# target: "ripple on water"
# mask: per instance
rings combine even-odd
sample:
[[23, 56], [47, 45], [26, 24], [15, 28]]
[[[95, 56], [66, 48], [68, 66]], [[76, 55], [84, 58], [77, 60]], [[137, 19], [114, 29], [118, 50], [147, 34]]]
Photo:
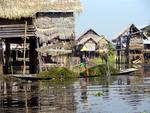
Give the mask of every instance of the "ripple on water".
[[[53, 84], [49, 82], [41, 81], [37, 82], [33, 82], [27, 83], [29, 82], [11, 81], [6, 81], [0, 82], [0, 113], [7, 113], [5, 112], [11, 113], [15, 112], [16, 113], [22, 113], [27, 111], [30, 113], [138, 113], [146, 110], [150, 113], [150, 90], [149, 92], [150, 87], [148, 81], [148, 79], [144, 79], [145, 82], [141, 83], [137, 83], [133, 83], [127, 84], [128, 77], [122, 76], [124, 77], [115, 77], [110, 80], [110, 83], [103, 81], [103, 82], [99, 79], [90, 79], [87, 81], [83, 79], [72, 82], [74, 83], [64, 84]], [[94, 96], [98, 91], [104, 95], [98, 96]], [[132, 76], [132, 80], [134, 80], [133, 78]], [[140, 78], [136, 78], [136, 80], [138, 79]]]

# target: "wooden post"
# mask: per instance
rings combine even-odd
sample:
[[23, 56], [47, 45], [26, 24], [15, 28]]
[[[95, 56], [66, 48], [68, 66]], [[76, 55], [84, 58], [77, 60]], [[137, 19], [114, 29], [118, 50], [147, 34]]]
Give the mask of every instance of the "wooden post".
[[37, 60], [38, 56], [38, 52], [35, 50], [37, 47], [37, 39], [34, 37], [31, 38], [31, 36], [29, 40], [30, 45], [29, 56], [29, 61], [30, 59], [29, 63], [30, 69], [30, 73], [33, 74], [37, 73], [38, 69], [37, 66], [38, 68], [38, 58]]
[[25, 28], [24, 41], [24, 53], [23, 56], [24, 54], [23, 60], [23, 65], [24, 63], [23, 67], [24, 65], [23, 70], [23, 75], [25, 75], [26, 69], [26, 40], [27, 28], [27, 21], [25, 21]]
[[8, 40], [6, 40], [5, 45], [6, 43], [6, 47], [5, 60], [5, 74], [9, 74], [9, 68], [10, 64], [9, 66], [10, 54], [10, 44]]
[[[42, 61], [41, 54], [42, 53], [38, 52], [38, 57], [39, 67], [38, 65], [39, 72], [42, 72]], [[37, 48], [39, 48], [39, 40], [37, 38]]]
[[25, 98], [24, 96], [25, 100], [25, 113], [29, 113], [28, 106], [28, 97], [27, 90], [27, 86], [24, 86], [24, 90], [25, 94], [24, 92]]
[[3, 74], [3, 52], [2, 43], [2, 39], [0, 37], [0, 76], [4, 75]]
[[[119, 38], [119, 46], [118, 50], [119, 48], [118, 53], [118, 64], [120, 65], [121, 61], [121, 45], [122, 47], [121, 42], [121, 38]], [[119, 66], [119, 67], [120, 67], [120, 66]]]
[[42, 72], [42, 61], [41, 54], [42, 53], [38, 52], [38, 56], [39, 64], [39, 72]]

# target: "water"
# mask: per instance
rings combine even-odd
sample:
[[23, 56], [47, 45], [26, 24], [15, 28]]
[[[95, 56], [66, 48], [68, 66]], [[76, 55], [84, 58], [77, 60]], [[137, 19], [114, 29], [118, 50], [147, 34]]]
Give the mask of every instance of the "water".
[[[133, 75], [127, 76], [115, 76], [108, 78], [91, 78], [86, 80], [84, 79], [79, 79], [65, 83], [61, 82], [57, 83], [51, 83], [51, 81], [44, 81], [30, 82], [19, 80], [10, 79], [4, 80], [0, 80], [0, 113], [141, 113], [145, 111], [145, 113], [150, 113], [150, 77], [148, 77], [149, 73], [143, 75], [138, 72]], [[99, 96], [94, 95], [99, 92], [104, 94]]]

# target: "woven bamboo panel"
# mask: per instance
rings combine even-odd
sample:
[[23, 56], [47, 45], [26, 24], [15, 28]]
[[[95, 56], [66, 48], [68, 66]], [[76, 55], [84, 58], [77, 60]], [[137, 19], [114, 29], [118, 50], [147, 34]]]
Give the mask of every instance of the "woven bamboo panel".
[[75, 35], [75, 31], [74, 18], [73, 13], [67, 12], [69, 13], [65, 12], [67, 13], [61, 12], [56, 12], [54, 13], [45, 13], [45, 16], [44, 14], [39, 17], [35, 20], [36, 29], [37, 29], [36, 33], [37, 37], [39, 37], [41, 42], [46, 42], [53, 39], [54, 38], [59, 37], [61, 39], [70, 39], [70, 38], [72, 39]]

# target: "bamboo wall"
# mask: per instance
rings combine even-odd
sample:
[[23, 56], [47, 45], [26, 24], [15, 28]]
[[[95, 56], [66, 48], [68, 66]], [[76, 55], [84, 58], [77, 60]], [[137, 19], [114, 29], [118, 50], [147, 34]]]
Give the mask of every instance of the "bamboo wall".
[[42, 13], [37, 13], [35, 21], [36, 31], [37, 29], [36, 33], [37, 37], [39, 37], [41, 42], [47, 42], [52, 39], [58, 37], [61, 39], [67, 39], [74, 38], [75, 36], [75, 29], [74, 20], [74, 16], [73, 12], [43, 12], [45, 13], [40, 12]]
[[[72, 44], [75, 39], [75, 32], [74, 17], [74, 13], [72, 12], [40, 12], [38, 13], [37, 13], [35, 21], [36, 32], [36, 36], [39, 38], [41, 46], [40, 49], [41, 49], [45, 46], [47, 46], [47, 49], [46, 49], [41, 52], [39, 52], [43, 54], [39, 54], [41, 58], [41, 63], [45, 65], [46, 64], [54, 64], [63, 66], [67, 66], [67, 62], [68, 54], [70, 54], [66, 52], [69, 50], [71, 50]], [[44, 55], [43, 53], [44, 51]], [[62, 50], [64, 51], [61, 51]]]
[[129, 64], [132, 63], [144, 63], [144, 52], [143, 54], [144, 47], [143, 40], [141, 36], [139, 35], [132, 35], [129, 40], [130, 40], [129, 43], [128, 47], [127, 45], [128, 48], [126, 49], [129, 49], [128, 57], [129, 59]]

